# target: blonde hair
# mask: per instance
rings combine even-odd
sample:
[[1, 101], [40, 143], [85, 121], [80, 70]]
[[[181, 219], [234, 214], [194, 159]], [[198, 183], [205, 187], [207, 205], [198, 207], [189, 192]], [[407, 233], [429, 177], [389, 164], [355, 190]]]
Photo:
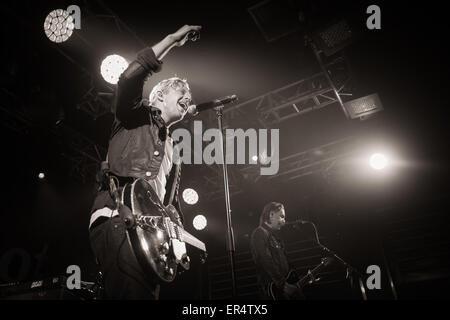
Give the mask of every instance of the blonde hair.
[[190, 91], [189, 85], [186, 79], [182, 79], [177, 77], [171, 77], [173, 78], [166, 79], [161, 81], [153, 87], [153, 88], [149, 96], [149, 101], [150, 105], [153, 105], [157, 98], [157, 92], [160, 91], [164, 94], [168, 92], [169, 88], [172, 88], [177, 90], [181, 88], [184, 88]]

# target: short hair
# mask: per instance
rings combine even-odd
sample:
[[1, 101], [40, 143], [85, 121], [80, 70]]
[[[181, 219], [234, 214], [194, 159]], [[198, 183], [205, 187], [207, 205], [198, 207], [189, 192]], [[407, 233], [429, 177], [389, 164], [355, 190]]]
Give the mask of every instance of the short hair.
[[266, 204], [260, 216], [259, 224], [260, 226], [263, 225], [264, 222], [269, 222], [270, 220], [270, 214], [274, 212], [277, 212], [283, 209], [284, 207], [284, 205], [280, 203], [276, 202], [270, 202]]
[[189, 85], [186, 79], [182, 79], [177, 77], [171, 77], [173, 78], [166, 79], [159, 82], [159, 83], [154, 86], [149, 96], [149, 105], [153, 105], [157, 98], [157, 92], [160, 91], [164, 94], [168, 92], [169, 88], [173, 87], [172, 88], [177, 90], [181, 88], [184, 88], [190, 91]]

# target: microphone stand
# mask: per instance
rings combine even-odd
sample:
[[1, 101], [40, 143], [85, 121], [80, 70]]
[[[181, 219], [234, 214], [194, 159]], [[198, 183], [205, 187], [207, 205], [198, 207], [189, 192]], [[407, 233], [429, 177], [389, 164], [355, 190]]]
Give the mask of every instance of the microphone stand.
[[231, 212], [229, 185], [228, 174], [225, 153], [225, 149], [223, 135], [223, 128], [222, 121], [224, 104], [213, 109], [216, 111], [218, 122], [218, 127], [220, 131], [220, 141], [222, 154], [223, 170], [224, 183], [225, 201], [226, 206], [227, 228], [227, 249], [229, 256], [231, 268], [232, 286], [232, 298], [236, 299], [237, 295], [236, 288], [235, 263], [235, 245], [233, 229], [232, 225]]
[[[351, 277], [355, 274], [356, 274], [358, 278], [358, 282], [361, 293], [362, 298], [363, 300], [367, 300], [367, 296], [365, 290], [364, 285], [362, 281], [362, 274], [355, 268], [349, 264], [340, 257], [333, 251], [325, 246], [320, 242], [316, 225], [312, 222], [308, 221], [303, 223], [307, 224], [311, 224], [314, 229], [315, 235], [315, 240], [318, 246], [329, 255], [346, 267], [346, 278]], [[353, 282], [353, 278], [351, 278], [352, 284]]]

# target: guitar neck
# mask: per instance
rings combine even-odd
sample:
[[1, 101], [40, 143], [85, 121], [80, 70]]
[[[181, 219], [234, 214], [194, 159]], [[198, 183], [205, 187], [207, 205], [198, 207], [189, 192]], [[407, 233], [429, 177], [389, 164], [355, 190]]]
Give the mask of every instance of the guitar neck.
[[323, 264], [320, 264], [312, 270], [308, 274], [303, 277], [298, 281], [297, 281], [296, 285], [301, 288], [302, 287], [306, 284], [311, 280], [310, 274], [312, 274], [314, 277], [318, 271], [323, 267]]
[[185, 242], [205, 252], [206, 252], [206, 247], [204, 243], [183, 229], [181, 229], [181, 241]]

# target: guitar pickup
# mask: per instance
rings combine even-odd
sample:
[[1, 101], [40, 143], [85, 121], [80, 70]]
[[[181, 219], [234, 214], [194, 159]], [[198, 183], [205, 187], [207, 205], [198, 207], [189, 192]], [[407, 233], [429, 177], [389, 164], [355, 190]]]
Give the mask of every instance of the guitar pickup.
[[168, 234], [169, 238], [173, 239], [177, 239], [180, 240], [178, 237], [174, 224], [169, 217], [165, 217], [163, 221], [164, 225], [165, 228]]

